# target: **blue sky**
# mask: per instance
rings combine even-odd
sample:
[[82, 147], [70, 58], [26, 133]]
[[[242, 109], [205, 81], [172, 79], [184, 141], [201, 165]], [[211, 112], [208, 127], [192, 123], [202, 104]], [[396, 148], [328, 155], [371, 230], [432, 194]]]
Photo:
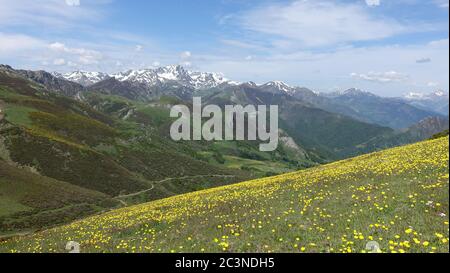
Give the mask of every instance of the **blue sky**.
[[223, 73], [226, 77], [238, 81], [253, 81], [260, 83], [272, 80], [280, 80], [292, 85], [305, 86], [317, 91], [327, 92], [355, 87], [386, 96], [396, 96], [410, 92], [429, 92], [449, 89], [448, 0], [243, 0], [168, 0], [162, 1], [116, 0], [0, 0], [0, 62], [19, 68], [55, 71], [87, 70], [113, 72], [175, 64], [181, 64], [190, 69]]

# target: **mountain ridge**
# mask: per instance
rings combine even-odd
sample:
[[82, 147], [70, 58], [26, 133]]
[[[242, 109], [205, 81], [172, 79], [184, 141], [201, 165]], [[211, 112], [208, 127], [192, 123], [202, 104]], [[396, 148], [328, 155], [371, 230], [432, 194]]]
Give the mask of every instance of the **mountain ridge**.
[[[151, 69], [133, 70], [109, 75], [96, 72], [77, 72], [65, 74], [51, 73], [40, 71], [15, 70], [8, 66], [4, 66], [0, 68], [23, 76], [45, 86], [49, 90], [55, 90], [62, 94], [82, 100], [85, 93], [93, 92], [124, 97], [128, 99], [149, 102], [164, 96], [171, 96], [188, 102], [195, 96], [207, 97], [231, 88], [238, 89], [244, 87], [254, 88], [272, 94], [285, 94], [310, 105], [333, 113], [342, 114], [360, 121], [390, 127], [397, 130], [407, 128], [428, 117], [437, 116], [448, 116], [448, 103], [445, 99], [445, 93], [438, 93], [434, 96], [420, 95], [420, 100], [403, 98], [389, 98], [381, 97], [369, 92], [353, 88], [344, 91], [325, 94], [316, 92], [304, 87], [293, 87], [281, 81], [273, 81], [263, 84], [257, 84], [253, 82], [239, 83], [228, 80], [218, 73], [196, 72], [190, 71], [179, 65], [175, 65]], [[81, 84], [73, 81], [78, 79]], [[86, 82], [92, 83], [87, 86]], [[434, 100], [429, 99], [431, 96]]]

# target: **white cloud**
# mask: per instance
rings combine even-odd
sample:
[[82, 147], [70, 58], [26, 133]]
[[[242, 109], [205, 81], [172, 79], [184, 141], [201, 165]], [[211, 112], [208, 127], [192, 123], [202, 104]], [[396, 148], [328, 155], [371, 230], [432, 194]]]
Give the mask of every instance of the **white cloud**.
[[69, 51], [64, 44], [57, 42], [51, 44], [50, 43], [49, 48], [55, 51], [58, 51], [65, 52]]
[[66, 64], [70, 67], [77, 67], [78, 65], [78, 64], [71, 61], [70, 61]]
[[429, 45], [430, 46], [434, 48], [448, 48], [449, 46], [449, 39], [447, 38], [448, 39], [444, 39], [433, 41], [430, 42]]
[[[448, 91], [449, 81], [449, 60], [448, 39], [442, 40], [412, 45], [385, 45], [365, 47], [357, 47], [347, 46], [325, 51], [307, 50], [302, 50], [291, 52], [285, 52], [277, 50], [269, 51], [264, 55], [259, 55], [251, 61], [245, 60], [246, 53], [239, 50], [234, 52], [228, 48], [215, 55], [197, 55], [195, 66], [202, 71], [217, 71], [222, 72], [230, 79], [242, 82], [251, 80], [257, 82], [266, 82], [274, 79], [278, 79], [292, 85], [296, 85], [308, 87], [318, 91], [329, 92], [333, 87], [338, 86], [342, 89], [346, 89], [354, 87], [386, 96], [397, 96], [402, 94], [407, 90], [420, 90], [424, 92], [430, 92], [434, 90], [427, 85], [430, 81], [440, 83], [440, 88]], [[355, 76], [361, 74], [367, 75], [369, 71], [381, 73], [388, 71], [393, 71], [409, 77], [402, 81], [394, 80], [384, 84], [380, 81], [358, 80], [349, 76], [353, 72], [357, 72]], [[428, 57], [433, 61], [432, 65], [414, 65], [418, 57]]]
[[189, 51], [185, 51], [181, 53], [180, 56], [181, 59], [189, 59], [192, 55], [193, 54]]
[[93, 7], [108, 1], [92, 1], [87, 5], [80, 5], [80, 0], [48, 0], [44, 1], [28, 0], [13, 1], [9, 0], [0, 0], [0, 27], [7, 26], [15, 26], [17, 25], [30, 27], [38, 29], [44, 26], [50, 27], [53, 29], [58, 29], [72, 27], [78, 27], [93, 21], [98, 20], [104, 17], [103, 12], [99, 9]]
[[383, 39], [403, 32], [410, 31], [407, 27], [392, 19], [374, 17], [368, 10], [360, 5], [353, 3], [341, 3], [330, 1], [316, 0], [318, 1], [296, 1], [289, 4], [274, 4], [257, 8], [242, 14], [236, 20], [242, 28], [259, 34], [268, 35], [273, 43], [282, 41], [286, 45], [290, 44], [302, 47], [324, 46], [357, 41], [365, 41]]
[[351, 73], [351, 77], [364, 80], [382, 83], [401, 82], [403, 82], [409, 79], [409, 76], [405, 74], [394, 71], [389, 71], [387, 72], [370, 72], [366, 74]]
[[100, 59], [101, 59], [101, 56], [91, 55], [81, 55], [78, 60], [81, 64], [86, 65], [98, 64]]
[[256, 43], [242, 41], [231, 39], [222, 39], [221, 41], [223, 44], [235, 47], [244, 49], [257, 50], [265, 50], [268, 48], [255, 44]]
[[155, 61], [152, 63], [153, 68], [154, 67], [160, 67], [161, 64], [159, 63], [161, 62]]
[[440, 8], [449, 9], [449, 0], [435, 0], [435, 2], [434, 0], [435, 4], [439, 6]]
[[439, 83], [435, 82], [428, 82], [427, 85], [429, 87], [434, 87], [432, 88], [437, 87], [439, 86]]
[[143, 46], [141, 45], [136, 45], [135, 50], [135, 51], [139, 52], [143, 50]]
[[80, 6], [80, 0], [65, 0], [66, 4], [70, 6]]
[[[433, 88], [429, 83], [439, 83], [441, 88], [448, 88], [448, 38], [426, 44], [381, 46], [382, 42], [366, 47], [362, 46], [356, 47], [350, 45], [355, 41], [367, 41], [381, 39], [410, 31], [409, 26], [394, 20], [377, 17], [378, 10], [370, 9], [363, 0], [353, 1], [310, 0], [306, 1], [263, 1], [269, 3], [229, 17], [222, 22], [229, 25], [233, 21], [241, 27], [229, 35], [225, 30], [219, 39], [220, 45], [206, 53], [173, 51], [163, 48], [155, 41], [128, 33], [103, 32], [90, 23], [98, 18], [98, 14], [88, 10], [94, 3], [107, 2], [111, 0], [100, 0], [84, 1], [77, 9], [66, 5], [65, 0], [48, 0], [44, 1], [26, 0], [17, 1], [0, 0], [0, 29], [9, 31], [8, 25], [33, 25], [33, 29], [27, 29], [27, 33], [31, 33], [39, 27], [50, 27], [46, 37], [50, 41], [17, 34], [0, 34], [0, 60], [18, 67], [52, 70], [57, 69], [70, 69], [72, 65], [78, 69], [110, 72], [137, 68], [179, 63], [189, 67], [193, 64], [196, 70], [224, 72], [232, 80], [262, 82], [279, 79], [294, 85], [302, 85], [322, 91], [338, 86], [343, 89], [355, 87], [378, 93], [390, 94], [403, 92], [407, 90], [427, 90]], [[67, 24], [77, 27], [63, 32], [59, 27]], [[402, 81], [402, 75], [385, 75], [387, 70], [410, 77]], [[54, 60], [65, 59], [65, 66], [55, 66]], [[84, 41], [75, 39], [86, 35], [94, 39]], [[414, 62], [423, 63], [429, 58], [433, 64], [419, 65]], [[325, 46], [327, 50], [316, 50], [316, 46]], [[402, 4], [416, 0], [402, 0]], [[348, 76], [353, 72], [357, 72], [353, 78]], [[389, 6], [388, 0], [381, 5]], [[146, 48], [139, 54], [134, 52]]]
[[54, 65], [61, 66], [66, 64], [66, 63], [65, 59], [61, 58], [57, 58], [59, 59], [55, 59], [53, 62]]
[[49, 47], [52, 51], [62, 54], [75, 55], [78, 59], [77, 61], [85, 65], [97, 64], [103, 57], [101, 53], [97, 51], [83, 48], [75, 48], [69, 47], [64, 44], [59, 42], [57, 42], [50, 44]]
[[0, 32], [0, 54], [10, 54], [14, 52], [18, 52], [26, 50], [33, 50], [44, 47], [45, 43], [40, 40], [26, 35], [18, 34], [8, 34]]
[[365, 0], [365, 1], [367, 5], [372, 7], [373, 6], [379, 6], [381, 4], [381, 0]]

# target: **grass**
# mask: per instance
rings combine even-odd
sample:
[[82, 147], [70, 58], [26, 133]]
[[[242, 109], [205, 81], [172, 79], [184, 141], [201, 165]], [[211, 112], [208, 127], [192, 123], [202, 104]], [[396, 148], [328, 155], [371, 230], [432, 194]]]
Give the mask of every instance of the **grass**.
[[294, 170], [290, 168], [285, 164], [279, 162], [263, 161], [254, 160], [237, 157], [231, 156], [224, 156], [225, 161], [224, 165], [229, 168], [240, 169], [245, 169], [261, 173], [272, 173], [279, 174], [289, 172]]
[[35, 112], [37, 110], [30, 107], [29, 107], [12, 104], [7, 104], [5, 109], [6, 119], [7, 120], [12, 123], [28, 127], [32, 126], [32, 122], [29, 116], [30, 113]]
[[[178, 143], [169, 142], [150, 129], [139, 124], [118, 119], [113, 122], [109, 121], [88, 107], [71, 100], [52, 96], [45, 99], [38, 99], [24, 96], [7, 104], [10, 111], [6, 112], [6, 117], [13, 127], [2, 132], [2, 140], [0, 148], [0, 154], [7, 159], [21, 165], [34, 167], [43, 175], [115, 196], [125, 193], [131, 193], [146, 189], [150, 186], [145, 181], [155, 181], [170, 177], [178, 177], [211, 174], [226, 174], [236, 171], [210, 165], [191, 157]], [[191, 187], [184, 187], [178, 190], [162, 190], [152, 199], [144, 199], [148, 201], [171, 196], [178, 192], [184, 192]], [[155, 114], [154, 120], [149, 119], [154, 126], [162, 115], [161, 109], [143, 106], [148, 116]], [[216, 186], [224, 184], [220, 181], [212, 184]], [[245, 179], [235, 179], [231, 182], [243, 181]], [[174, 171], [174, 165], [180, 166]]]
[[148, 123], [153, 125], [157, 127], [167, 124], [170, 124], [173, 120], [170, 116], [170, 109], [158, 106], [139, 105], [137, 108], [138, 114], [138, 120], [140, 120], [143, 124]]
[[382, 252], [448, 252], [449, 223], [449, 173], [448, 169], [449, 151], [449, 137], [440, 139], [392, 149], [293, 173], [188, 194], [113, 211], [60, 227], [28, 236], [16, 238], [0, 243], [0, 252], [64, 252], [65, 243], [72, 240], [80, 242], [82, 252], [298, 252], [365, 252], [368, 241], [378, 241]]
[[20, 204], [20, 203], [13, 199], [2, 196], [0, 196], [0, 217], [14, 214], [20, 212], [27, 211], [31, 209], [30, 207]]
[[[89, 215], [88, 210], [84, 209], [85, 212], [66, 209], [69, 207], [80, 204], [96, 206], [110, 199], [106, 195], [93, 191], [74, 186], [68, 183], [49, 178], [38, 174], [30, 168], [20, 167], [15, 164], [0, 160], [0, 233], [4, 233], [8, 231], [20, 231], [25, 229], [46, 227], [67, 222], [67, 219], [74, 220], [81, 215], [85, 216]], [[39, 217], [45, 215], [47, 217]]]
[[10, 89], [3, 86], [0, 86], [0, 99], [9, 100], [16, 100], [25, 98], [29, 98], [27, 96], [21, 95], [15, 92], [10, 90]]
[[198, 153], [203, 157], [210, 163], [229, 169], [239, 170], [247, 172], [253, 177], [260, 177], [271, 176], [275, 175], [294, 171], [299, 169], [289, 165], [285, 162], [279, 161], [272, 161], [269, 159], [259, 160], [249, 159], [241, 157], [229, 155], [223, 155], [219, 152], [220, 155], [219, 160], [217, 156], [218, 152], [213, 152], [205, 151]]
[[238, 176], [234, 175], [207, 175], [201, 176], [189, 176], [182, 178], [171, 178], [153, 182], [151, 188], [147, 190], [127, 196], [119, 197], [116, 198], [126, 203], [127, 205], [140, 204], [154, 200], [162, 199], [170, 196], [174, 196], [187, 193], [220, 186], [229, 185], [243, 180]]

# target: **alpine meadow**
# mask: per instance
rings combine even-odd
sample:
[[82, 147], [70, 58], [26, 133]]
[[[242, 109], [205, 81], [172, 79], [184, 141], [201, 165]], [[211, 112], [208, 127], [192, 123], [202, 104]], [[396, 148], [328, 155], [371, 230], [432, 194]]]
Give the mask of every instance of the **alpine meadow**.
[[327, 257], [358, 256], [378, 257], [405, 254], [449, 254], [449, 77], [448, 0], [401, 1], [371, 0], [124, 1], [120, 0], [0, 0], [0, 259], [25, 254], [130, 254], [172, 272], [283, 272], [314, 255], [325, 265]]

